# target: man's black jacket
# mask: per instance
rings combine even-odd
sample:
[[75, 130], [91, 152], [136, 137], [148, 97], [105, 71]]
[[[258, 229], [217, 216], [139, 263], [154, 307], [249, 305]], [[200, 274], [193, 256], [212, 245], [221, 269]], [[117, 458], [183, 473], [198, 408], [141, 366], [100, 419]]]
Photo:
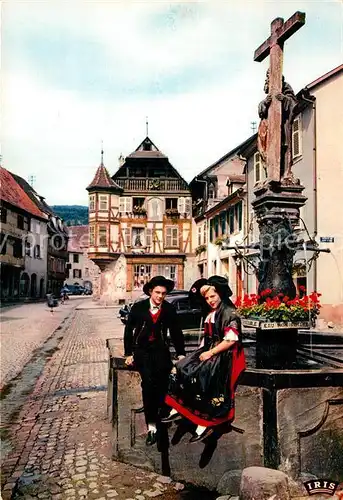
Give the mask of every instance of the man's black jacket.
[[133, 305], [129, 314], [124, 333], [124, 346], [125, 356], [131, 356], [137, 346], [144, 348], [150, 346], [149, 337], [154, 330], [155, 341], [159, 344], [166, 343], [168, 328], [177, 355], [185, 355], [184, 340], [183, 334], [179, 324], [178, 318], [174, 306], [166, 301], [162, 302], [160, 314], [155, 325], [150, 313], [150, 299], [138, 302]]

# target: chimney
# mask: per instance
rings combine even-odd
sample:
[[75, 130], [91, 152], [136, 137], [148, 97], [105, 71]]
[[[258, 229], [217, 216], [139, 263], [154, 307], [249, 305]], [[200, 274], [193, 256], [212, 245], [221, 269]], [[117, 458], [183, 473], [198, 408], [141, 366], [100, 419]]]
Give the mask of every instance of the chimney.
[[119, 168], [125, 163], [125, 159], [123, 155], [121, 154], [123, 153], [121, 153], [118, 159], [119, 164]]

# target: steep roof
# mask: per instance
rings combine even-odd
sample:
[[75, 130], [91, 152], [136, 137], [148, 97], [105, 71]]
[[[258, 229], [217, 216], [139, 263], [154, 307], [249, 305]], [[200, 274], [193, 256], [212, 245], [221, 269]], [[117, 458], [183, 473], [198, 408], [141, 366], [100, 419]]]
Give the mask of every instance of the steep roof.
[[103, 163], [103, 150], [101, 153], [101, 162], [92, 181], [86, 189], [89, 191], [93, 191], [97, 189], [115, 191], [122, 192], [122, 189], [111, 177]]
[[136, 149], [136, 150], [127, 156], [130, 158], [167, 158], [156, 146], [151, 140], [148, 136], [147, 136]]
[[55, 212], [51, 208], [45, 201], [44, 197], [40, 196], [30, 184], [24, 179], [16, 174], [9, 172], [15, 180], [25, 192], [33, 202], [41, 211], [50, 215], [56, 216]]
[[81, 225], [79, 226], [68, 226], [68, 252], [82, 253], [84, 248], [89, 248], [89, 225]]
[[101, 158], [101, 162], [96, 171], [94, 178], [87, 188], [86, 186], [87, 191], [95, 191], [99, 189], [122, 192], [122, 189], [111, 177]]
[[318, 78], [306, 86], [307, 90], [311, 90], [318, 85], [325, 82], [326, 81], [332, 77], [342, 72], [343, 72], [343, 64], [341, 64], [341, 65], [335, 68], [323, 75]]
[[0, 195], [2, 200], [34, 216], [44, 219], [46, 218], [44, 213], [39, 209], [22, 188], [11, 173], [4, 168], [0, 166]]
[[246, 147], [251, 143], [257, 138], [257, 134], [255, 133], [239, 145], [227, 153], [218, 160], [202, 171], [190, 182], [192, 182], [201, 177], [207, 174], [213, 169], [218, 166], [224, 161], [235, 155], [239, 154], [241, 150], [242, 149]]
[[184, 191], [189, 189], [188, 183], [185, 180], [170, 162], [167, 156], [161, 152], [147, 135], [135, 151], [126, 157], [124, 163], [121, 164], [115, 173], [112, 178], [117, 179], [127, 178], [127, 167], [148, 168], [152, 167], [152, 169], [161, 167], [170, 173], [176, 178], [182, 180], [184, 184]]

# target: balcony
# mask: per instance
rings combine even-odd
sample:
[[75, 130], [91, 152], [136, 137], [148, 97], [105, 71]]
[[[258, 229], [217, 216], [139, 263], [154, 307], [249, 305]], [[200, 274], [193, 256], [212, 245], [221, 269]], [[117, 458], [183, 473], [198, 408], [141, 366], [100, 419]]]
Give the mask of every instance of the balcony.
[[172, 221], [177, 220], [180, 218], [180, 214], [178, 210], [179, 209], [175, 209], [171, 208], [165, 210], [165, 216], [167, 219], [171, 219]]
[[115, 179], [116, 183], [126, 191], [149, 192], [153, 191], [174, 192], [186, 191], [189, 192], [189, 189], [185, 181], [181, 179], [173, 179], [151, 178], [129, 178], [123, 179], [117, 178], [119, 179]]

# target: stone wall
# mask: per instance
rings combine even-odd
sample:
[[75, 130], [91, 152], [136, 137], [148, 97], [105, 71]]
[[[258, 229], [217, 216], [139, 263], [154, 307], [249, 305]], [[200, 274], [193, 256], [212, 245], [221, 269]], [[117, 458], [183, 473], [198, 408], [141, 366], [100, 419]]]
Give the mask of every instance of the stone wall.
[[[301, 475], [313, 474], [319, 477], [329, 477], [334, 480], [343, 481], [341, 458], [343, 451], [343, 390], [342, 386], [343, 370], [337, 370], [337, 376], [331, 368], [329, 375], [318, 379], [323, 381], [323, 387], [316, 387], [316, 382], [309, 384], [306, 376], [300, 373], [300, 377], [290, 381], [291, 388], [282, 388], [286, 381], [284, 374], [277, 375], [275, 371], [247, 369], [236, 392], [236, 418], [233, 425], [244, 430], [244, 434], [233, 432], [223, 435], [214, 449], [206, 448], [204, 443], [189, 443], [191, 433], [186, 433], [176, 445], [171, 444], [167, 453], [172, 478], [190, 483], [226, 494], [238, 494], [240, 477], [244, 468], [254, 466], [270, 466], [271, 451], [265, 448], [268, 444], [275, 448], [280, 457], [279, 468], [295, 479]], [[123, 358], [112, 358], [110, 364], [110, 378], [108, 400], [108, 412], [113, 424], [113, 458], [161, 473], [165, 473], [166, 455], [162, 466], [161, 455], [154, 446], [148, 448], [145, 444], [146, 430], [142, 406], [140, 376], [134, 370], [124, 369]], [[177, 427], [171, 423], [168, 429], [170, 442]], [[312, 386], [305, 388], [296, 388], [301, 382]], [[275, 435], [273, 424], [275, 417]], [[335, 387], [330, 385], [333, 380]]]

